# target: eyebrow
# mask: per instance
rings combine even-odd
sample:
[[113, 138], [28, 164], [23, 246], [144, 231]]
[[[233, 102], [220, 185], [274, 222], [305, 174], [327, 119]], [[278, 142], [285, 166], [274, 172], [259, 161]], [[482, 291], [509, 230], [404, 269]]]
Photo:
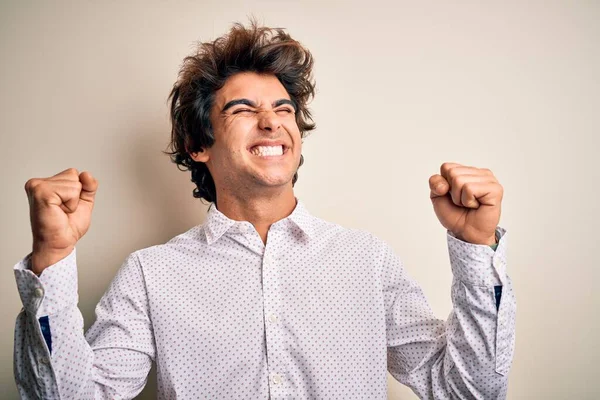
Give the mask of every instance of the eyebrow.
[[[236, 105], [243, 104], [252, 107], [256, 108], [258, 106], [254, 102], [248, 99], [243, 98], [239, 99], [235, 99], [230, 101], [226, 103], [221, 112], [223, 113], [230, 108]], [[272, 107], [275, 108], [280, 106], [284, 104], [288, 104], [292, 106], [295, 112], [297, 108], [294, 102], [288, 99], [280, 99], [273, 102]]]

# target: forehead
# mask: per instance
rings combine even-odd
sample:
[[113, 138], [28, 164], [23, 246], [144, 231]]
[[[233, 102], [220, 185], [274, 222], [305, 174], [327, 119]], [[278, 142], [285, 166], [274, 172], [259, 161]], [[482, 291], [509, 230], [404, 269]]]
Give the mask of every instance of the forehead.
[[266, 102], [270, 103], [275, 100], [282, 99], [291, 99], [286, 90], [279, 80], [273, 75], [260, 74], [252, 72], [242, 72], [234, 75], [228, 78], [224, 86], [215, 93], [215, 101], [217, 106], [222, 106], [230, 100], [244, 98], [257, 102], [259, 104]]

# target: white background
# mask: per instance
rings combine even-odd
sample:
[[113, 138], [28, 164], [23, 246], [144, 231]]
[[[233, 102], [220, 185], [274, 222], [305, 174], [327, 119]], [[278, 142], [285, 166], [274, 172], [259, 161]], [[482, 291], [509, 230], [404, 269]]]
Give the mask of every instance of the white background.
[[[195, 41], [211, 40], [226, 32], [234, 21], [247, 22], [251, 13], [268, 26], [284, 27], [314, 53], [317, 94], [312, 106], [318, 129], [304, 142], [305, 165], [300, 168], [296, 194], [313, 214], [346, 226], [367, 229], [392, 244], [412, 276], [421, 283], [437, 316], [444, 319], [450, 311], [450, 270], [444, 229], [437, 221], [429, 199], [428, 179], [446, 160], [491, 169], [506, 189], [500, 225], [508, 230], [509, 272], [515, 285], [518, 307], [516, 354], [510, 376], [509, 399], [591, 399], [600, 397], [597, 362], [599, 358], [598, 234], [600, 182], [598, 168], [600, 119], [600, 3], [595, 1], [555, 2], [425, 2], [156, 1], [3, 1], [0, 5], [0, 190], [0, 266], [0, 384], [4, 400], [18, 398], [12, 371], [13, 323], [21, 307], [11, 267], [31, 250], [28, 205], [23, 185], [31, 177], [47, 177], [70, 167], [90, 171], [101, 181], [91, 229], [78, 245], [81, 308], [88, 327], [94, 319], [93, 308], [128, 253], [164, 241], [203, 221], [206, 207], [193, 198], [189, 172], [180, 172], [160, 151], [165, 149], [171, 134], [166, 100], [183, 58], [193, 50]], [[389, 399], [414, 399], [412, 392], [389, 378]], [[153, 378], [141, 397], [155, 398]]]

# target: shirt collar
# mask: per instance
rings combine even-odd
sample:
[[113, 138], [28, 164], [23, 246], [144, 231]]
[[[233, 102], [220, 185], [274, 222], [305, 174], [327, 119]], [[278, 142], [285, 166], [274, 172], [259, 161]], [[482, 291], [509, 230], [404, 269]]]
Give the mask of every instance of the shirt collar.
[[[215, 242], [229, 230], [233, 226], [240, 223], [242, 221], [236, 221], [229, 218], [219, 211], [213, 202], [208, 211], [206, 220], [202, 226], [206, 240], [209, 245]], [[302, 231], [309, 238], [314, 235], [314, 224], [312, 216], [300, 201], [296, 199], [297, 203], [292, 213], [287, 217], [282, 220], [276, 222], [277, 225], [290, 221]]]
[[206, 220], [204, 224], [203, 223], [203, 228], [206, 240], [209, 245], [216, 241], [228, 230], [237, 222], [232, 220], [227, 217], [217, 209], [215, 203], [211, 203], [208, 211]]
[[294, 210], [287, 218], [292, 222], [306, 235], [310, 238], [314, 236], [314, 217], [310, 214], [301, 201], [297, 200], [297, 204]]

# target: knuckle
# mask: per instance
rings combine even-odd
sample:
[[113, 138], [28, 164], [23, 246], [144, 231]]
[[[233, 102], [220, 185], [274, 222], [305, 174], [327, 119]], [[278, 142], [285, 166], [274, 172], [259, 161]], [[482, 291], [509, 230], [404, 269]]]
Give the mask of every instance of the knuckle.
[[32, 178], [28, 180], [27, 180], [24, 186], [25, 191], [29, 193], [32, 189], [32, 188], [36, 186], [38, 179], [36, 178]]
[[75, 168], [72, 167], [67, 169], [67, 174], [69, 175], [73, 175], [78, 176], [79, 174], [78, 170]]
[[454, 175], [452, 178], [454, 186], [462, 187], [463, 186], [467, 184], [468, 183], [465, 183], [466, 178], [464, 176], [458, 175]]
[[456, 167], [463, 167], [463, 165], [455, 162], [444, 162], [441, 167], [441, 170], [447, 172], [448, 172]]
[[39, 201], [43, 199], [45, 191], [44, 188], [45, 185], [41, 184], [39, 184], [32, 188], [31, 187], [30, 194], [31, 196], [34, 200]]
[[459, 175], [456, 168], [452, 167], [450, 167], [447, 172], [448, 177], [453, 180], [457, 178]]

